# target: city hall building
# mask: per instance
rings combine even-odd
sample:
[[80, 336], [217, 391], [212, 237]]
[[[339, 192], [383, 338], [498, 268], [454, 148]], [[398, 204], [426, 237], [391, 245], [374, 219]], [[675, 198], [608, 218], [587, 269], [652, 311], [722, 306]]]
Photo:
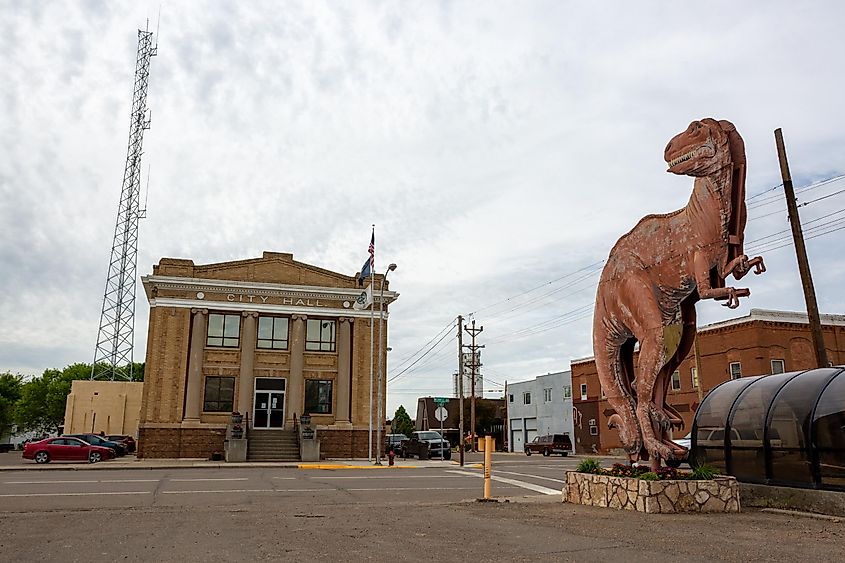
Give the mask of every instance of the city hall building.
[[[141, 277], [150, 308], [144, 388], [139, 422], [139, 458], [178, 457], [206, 458], [223, 451], [227, 427], [234, 411], [244, 415], [248, 439], [294, 430], [295, 420], [304, 413], [310, 414], [324, 457], [350, 458], [368, 456], [371, 405], [375, 423], [379, 348], [386, 371], [387, 308], [399, 295], [384, 288], [382, 332], [378, 318], [381, 275], [375, 276], [374, 379], [371, 398], [371, 311], [352, 306], [362, 292], [356, 278], [292, 260], [292, 254], [265, 252], [261, 258], [202, 265], [186, 259], [162, 258], [151, 275]], [[382, 413], [386, 394], [382, 388]]]

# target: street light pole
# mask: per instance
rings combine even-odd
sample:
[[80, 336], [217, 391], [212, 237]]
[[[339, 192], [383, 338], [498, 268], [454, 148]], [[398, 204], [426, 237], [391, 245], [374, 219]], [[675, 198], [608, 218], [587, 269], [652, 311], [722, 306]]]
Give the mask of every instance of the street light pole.
[[377, 391], [377, 428], [376, 458], [375, 465], [382, 465], [381, 460], [382, 429], [384, 417], [382, 410], [383, 367], [384, 363], [383, 350], [383, 344], [386, 339], [383, 333], [383, 316], [384, 288], [389, 272], [394, 271], [397, 267], [396, 263], [391, 263], [385, 273], [381, 281], [379, 305], [379, 346], [378, 355], [379, 361]]

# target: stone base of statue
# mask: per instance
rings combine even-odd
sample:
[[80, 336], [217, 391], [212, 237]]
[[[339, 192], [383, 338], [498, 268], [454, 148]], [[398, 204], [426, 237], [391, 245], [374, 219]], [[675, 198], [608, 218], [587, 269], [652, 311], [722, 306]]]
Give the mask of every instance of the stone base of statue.
[[247, 457], [247, 439], [235, 439], [229, 438], [225, 444], [225, 462], [245, 462]]
[[300, 441], [300, 451], [301, 461], [308, 462], [320, 461], [320, 441], [317, 439], [305, 439]]
[[711, 480], [658, 480], [652, 481], [635, 478], [593, 474], [570, 471], [566, 475], [566, 485], [563, 491], [563, 501], [570, 503], [651, 513], [708, 512], [734, 513], [740, 511], [740, 491], [736, 478], [728, 476], [719, 476]]

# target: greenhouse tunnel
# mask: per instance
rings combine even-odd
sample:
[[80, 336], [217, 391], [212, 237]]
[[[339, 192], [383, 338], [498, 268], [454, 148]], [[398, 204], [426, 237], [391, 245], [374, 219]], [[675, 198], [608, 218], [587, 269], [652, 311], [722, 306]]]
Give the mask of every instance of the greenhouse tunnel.
[[693, 425], [690, 459], [693, 465], [709, 464], [741, 481], [776, 485], [845, 491], [845, 367], [832, 367], [772, 375], [740, 378], [728, 381], [714, 388], [703, 400], [696, 413]]

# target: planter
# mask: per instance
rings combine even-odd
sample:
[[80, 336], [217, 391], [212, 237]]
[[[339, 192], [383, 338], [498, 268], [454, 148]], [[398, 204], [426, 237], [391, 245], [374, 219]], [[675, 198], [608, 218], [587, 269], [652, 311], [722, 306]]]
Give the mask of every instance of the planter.
[[630, 510], [649, 513], [716, 512], [728, 513], [740, 511], [740, 496], [738, 483], [735, 478], [720, 476], [712, 480], [673, 480], [651, 481], [634, 478], [599, 475], [571, 471], [566, 473], [566, 485], [563, 491], [564, 501], [576, 504]]

